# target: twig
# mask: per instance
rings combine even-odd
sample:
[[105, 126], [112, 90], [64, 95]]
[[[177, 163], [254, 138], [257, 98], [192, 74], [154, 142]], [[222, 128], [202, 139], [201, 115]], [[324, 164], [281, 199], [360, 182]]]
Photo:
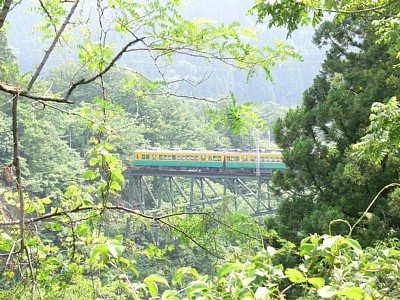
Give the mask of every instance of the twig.
[[[143, 218], [157, 221], [179, 215], [203, 215], [212, 214], [212, 212], [182, 212], [171, 214], [157, 216], [149, 215], [140, 212], [129, 208], [117, 205], [110, 205], [104, 207], [104, 209], [124, 211], [138, 216]], [[79, 206], [70, 210], [57, 210], [53, 212], [41, 215], [37, 217], [29, 218], [24, 220], [25, 224], [30, 224], [45, 220], [51, 218], [67, 214], [99, 209], [97, 206]], [[4, 227], [14, 225], [18, 225], [20, 221], [16, 220], [17, 221], [12, 221], [0, 222], [0, 227]]]

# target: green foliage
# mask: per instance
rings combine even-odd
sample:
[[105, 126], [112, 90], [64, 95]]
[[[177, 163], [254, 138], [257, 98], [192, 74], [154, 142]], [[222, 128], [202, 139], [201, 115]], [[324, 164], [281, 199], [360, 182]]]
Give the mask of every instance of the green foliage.
[[[166, 299], [194, 299], [202, 297], [210, 299], [223, 298], [246, 299], [275, 299], [284, 297], [288, 299], [326, 299], [334, 297], [341, 299], [390, 299], [398, 297], [398, 274], [399, 265], [398, 260], [400, 253], [396, 248], [399, 240], [392, 240], [391, 244], [380, 244], [373, 248], [363, 249], [356, 240], [344, 236], [312, 235], [303, 240], [296, 251], [301, 260], [296, 268], [287, 267], [274, 263], [274, 257], [285, 252], [285, 248], [276, 249], [270, 246], [254, 255], [249, 255], [245, 253], [236, 253], [227, 261], [219, 266], [217, 276], [211, 280], [208, 276], [201, 277], [197, 272], [190, 268], [182, 268], [177, 271], [172, 282], [171, 288], [180, 283], [185, 274], [195, 275], [195, 280], [187, 283], [185, 289], [171, 289], [164, 292], [162, 297]], [[152, 296], [158, 295], [158, 291], [153, 284], [159, 282], [168, 285], [164, 278], [156, 276], [149, 288], [152, 292]], [[378, 271], [379, 275], [375, 276]]]
[[[278, 212], [278, 224], [275, 229], [284, 237], [297, 240], [306, 234], [327, 232], [329, 222], [337, 218], [354, 223], [381, 189], [397, 179], [396, 171], [398, 158], [394, 156], [378, 165], [361, 159], [356, 159], [351, 146], [358, 142], [367, 128], [371, 105], [375, 102], [386, 103], [391, 96], [399, 92], [394, 83], [400, 79], [393, 72], [394, 57], [387, 54], [387, 47], [376, 43], [376, 38], [371, 32], [371, 23], [366, 20], [347, 18], [340, 24], [328, 22], [321, 25], [314, 38], [320, 45], [331, 45], [320, 74], [315, 79], [313, 84], [304, 94], [303, 105], [290, 110], [284, 118], [278, 120], [274, 127], [275, 140], [280, 147], [284, 148], [284, 161], [289, 168], [274, 174], [274, 189], [287, 196]], [[395, 219], [382, 217], [388, 209], [387, 195], [383, 194], [375, 203], [371, 211], [375, 217], [364, 220], [356, 230], [363, 244], [373, 244], [376, 239], [386, 238], [389, 228], [397, 228]], [[380, 141], [374, 140], [365, 149], [372, 151], [379, 148]], [[346, 233], [346, 226], [335, 224], [336, 233]], [[380, 217], [382, 222], [374, 223]], [[368, 143], [368, 137], [363, 141]]]
[[400, 143], [400, 132], [399, 115], [400, 117], [399, 105], [396, 97], [393, 97], [385, 104], [377, 102], [372, 105], [370, 119], [371, 123], [367, 129], [367, 134], [361, 138], [361, 142], [354, 145], [353, 149], [358, 152], [357, 156], [369, 159], [377, 163], [380, 163], [387, 158], [388, 154], [397, 155]]
[[[25, 211], [21, 211], [22, 194], [14, 193], [14, 182], [6, 180], [0, 190], [0, 298], [87, 299], [137, 299], [150, 298], [173, 299], [264, 299], [275, 298], [304, 299], [315, 298], [399, 298], [398, 240], [391, 240], [392, 245], [380, 244], [373, 248], [362, 249], [360, 242], [348, 236], [311, 235], [301, 241], [298, 246], [281, 239], [274, 231], [261, 227], [244, 214], [230, 213], [232, 203], [226, 198], [213, 212], [187, 216], [184, 211], [161, 216], [136, 210], [137, 203], [129, 203], [122, 193], [125, 183], [124, 170], [129, 164], [129, 156], [138, 145], [158, 144], [168, 146], [211, 146], [218, 142], [229, 143], [228, 139], [223, 140], [223, 131], [204, 132], [208, 118], [197, 120], [198, 107], [187, 106], [177, 98], [165, 100], [163, 95], [173, 95], [174, 84], [180, 81], [193, 82], [187, 78], [172, 78], [161, 66], [161, 61], [167, 65], [183, 55], [200, 56], [207, 61], [216, 58], [238, 68], [247, 68], [250, 77], [259, 66], [270, 76], [270, 67], [288, 57], [298, 57], [292, 50], [278, 41], [274, 47], [259, 47], [247, 41], [256, 37], [254, 31], [237, 23], [215, 26], [208, 20], [185, 20], [179, 13], [179, 0], [135, 2], [119, 0], [97, 3], [100, 29], [86, 25], [83, 14], [65, 24], [77, 26], [82, 25], [82, 35], [72, 35], [74, 26], [63, 32], [61, 25], [69, 13], [70, 2], [46, 1], [31, 10], [41, 12], [43, 17], [38, 25], [45, 40], [56, 37], [54, 45], [67, 43], [79, 58], [81, 66], [68, 62], [52, 70], [50, 78], [35, 83], [32, 92], [41, 94], [31, 106], [23, 103], [19, 106], [19, 118]], [[287, 216], [286, 231], [298, 235], [314, 230], [343, 233], [338, 223], [330, 220], [340, 218], [348, 225], [348, 217], [366, 209], [362, 206], [370, 199], [361, 192], [367, 186], [372, 193], [392, 177], [387, 173], [380, 183], [372, 174], [364, 179], [360, 174], [374, 170], [360, 163], [347, 161], [347, 146], [359, 138], [348, 133], [365, 122], [361, 103], [370, 102], [378, 95], [386, 99], [381, 86], [382, 78], [391, 87], [397, 84], [396, 71], [388, 72], [383, 49], [367, 38], [364, 45], [358, 37], [366, 33], [348, 19], [347, 27], [332, 34], [333, 26], [325, 26], [320, 32], [321, 45], [332, 40], [336, 41], [322, 75], [307, 94], [304, 107], [290, 112], [287, 118], [278, 122], [277, 141], [288, 148], [284, 154], [291, 171], [276, 174], [276, 187], [283, 187], [299, 195], [281, 205], [280, 216]], [[214, 111], [214, 121], [230, 128], [233, 133], [247, 132], [248, 128], [264, 129], [266, 121], [255, 114], [255, 107], [249, 103], [238, 105], [234, 96], [231, 103], [223, 112]], [[128, 53], [138, 54], [134, 59], [141, 59], [144, 53], [149, 54], [157, 75], [147, 79], [149, 73], [127, 68], [122, 72], [116, 64]], [[367, 227], [364, 222], [374, 225], [381, 224], [380, 215], [387, 215], [377, 196], [356, 224], [361, 232]], [[49, 93], [58, 98], [65, 94], [78, 101], [66, 117], [60, 103], [52, 105], [47, 102]], [[138, 244], [147, 238], [153, 226], [168, 236], [157, 247], [154, 243]], [[11, 143], [9, 109], [5, 109], [1, 123], [3, 141]], [[108, 38], [113, 30], [128, 43], [121, 49], [116, 49]], [[9, 64], [1, 70], [2, 80], [14, 79], [16, 68]], [[3, 164], [11, 160], [12, 154], [10, 145], [0, 145]], [[296, 20], [307, 22], [305, 3], [298, 3]], [[359, 54], [347, 50], [346, 45], [357, 46], [361, 43]], [[394, 158], [388, 161], [393, 171], [400, 162]], [[290, 4], [284, 3], [282, 16], [286, 18]], [[396, 190], [389, 196], [392, 203], [397, 201], [398, 194]], [[309, 228], [304, 216], [309, 214], [313, 224]], [[389, 212], [396, 215], [398, 209], [394, 205]], [[329, 192], [332, 186], [337, 188], [337, 194]], [[84, 161], [88, 167], [86, 171], [81, 170]], [[365, 67], [376, 61], [366, 73]], [[326, 98], [322, 100], [316, 96], [322, 93]], [[354, 97], [352, 89], [360, 94]], [[375, 238], [376, 231], [368, 233]], [[352, 172], [359, 174], [351, 179]]]
[[259, 117], [255, 111], [255, 104], [248, 102], [238, 105], [237, 106], [237, 101], [233, 94], [231, 96], [232, 104], [225, 107], [224, 112], [219, 112], [215, 110], [210, 110], [208, 111], [211, 116], [211, 126], [213, 127], [219, 124], [228, 128], [236, 135], [246, 133], [248, 134], [249, 128], [258, 128], [263, 130], [267, 130], [267, 126], [264, 120], [259, 118]]

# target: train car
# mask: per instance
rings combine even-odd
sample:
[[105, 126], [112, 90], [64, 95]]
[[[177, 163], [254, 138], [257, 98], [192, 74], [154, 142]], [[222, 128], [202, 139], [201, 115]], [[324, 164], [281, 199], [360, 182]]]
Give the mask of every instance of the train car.
[[258, 163], [257, 162], [259, 156], [259, 167], [261, 173], [271, 173], [276, 170], [281, 169], [285, 169], [286, 167], [282, 160], [282, 153], [278, 151], [263, 151], [258, 153], [255, 151], [236, 152], [225, 152], [225, 159], [226, 161], [225, 166], [227, 170], [235, 170], [239, 169], [241, 172], [250, 173], [256, 173]]
[[134, 161], [135, 167], [151, 170], [180, 170], [184, 171], [189, 170], [208, 172], [224, 171], [233, 173], [237, 172], [244, 173], [256, 173], [258, 164], [257, 162], [259, 156], [259, 163], [260, 173], [265, 174], [269, 174], [279, 169], [285, 169], [286, 167], [282, 160], [282, 154], [278, 151], [262, 151], [257, 154], [257, 151], [243, 151], [239, 149], [209, 151], [199, 148], [195, 148], [191, 150], [183, 150], [179, 148], [172, 148], [169, 150], [164, 150], [157, 148], [151, 148], [146, 150], [136, 150], [134, 154]]
[[173, 150], [163, 150], [159, 149], [155, 150], [136, 150], [134, 154], [134, 163], [136, 167], [140, 167], [146, 169], [169, 170], [185, 170], [216, 171], [223, 168], [224, 158], [224, 153], [222, 152], [206, 151], [201, 149], [183, 150], [174, 148]]

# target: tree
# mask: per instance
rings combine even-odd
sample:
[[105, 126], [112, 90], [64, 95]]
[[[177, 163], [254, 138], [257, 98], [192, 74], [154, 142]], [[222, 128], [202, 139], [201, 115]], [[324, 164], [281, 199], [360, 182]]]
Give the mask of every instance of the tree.
[[[362, 20], [349, 16], [340, 23], [330, 22], [323, 23], [317, 31], [314, 40], [320, 45], [331, 45], [321, 72], [315, 79], [313, 85], [304, 93], [303, 106], [290, 110], [283, 119], [279, 119], [274, 127], [276, 142], [285, 149], [284, 160], [288, 167], [287, 171], [277, 173], [274, 179], [275, 188], [282, 193], [287, 193], [291, 197], [283, 203], [277, 218], [284, 224], [290, 219], [290, 227], [284, 228], [285, 232], [301, 232], [300, 236], [314, 232], [326, 232], [330, 221], [337, 218], [342, 218], [353, 222], [382, 188], [397, 179], [396, 169], [398, 165], [397, 159], [393, 158], [378, 165], [374, 165], [367, 161], [355, 159], [350, 147], [361, 139], [369, 122], [369, 109], [374, 102], [387, 102], [393, 94], [399, 94], [398, 84], [399, 78], [393, 68], [397, 58], [388, 52], [388, 45], [378, 44], [369, 18]], [[388, 204], [383, 194], [372, 210], [374, 216], [359, 229], [365, 243], [372, 243], [377, 239], [385, 237], [391, 227], [396, 228], [395, 219], [387, 218]], [[302, 213], [300, 206], [309, 208]], [[325, 225], [321, 224], [321, 220], [325, 220]]]
[[[93, 297], [137, 298], [143, 284], [130, 281], [135, 275], [134, 242], [121, 234], [121, 227], [107, 226], [112, 216], [115, 223], [130, 217], [134, 224], [142, 222], [149, 226], [159, 223], [173, 227], [167, 219], [192, 214], [188, 212], [156, 216], [133, 210], [120, 195], [124, 183], [123, 168], [117, 154], [125, 154], [122, 144], [115, 145], [128, 121], [136, 122], [135, 109], [125, 110], [118, 104], [119, 100], [137, 104], [151, 96], [187, 98], [209, 100], [206, 96], [198, 97], [179, 93], [179, 84], [196, 85], [191, 75], [183, 74], [178, 78], [169, 74], [169, 65], [185, 56], [205, 62], [214, 60], [235, 68], [248, 70], [250, 76], [260, 66], [270, 77], [270, 68], [287, 57], [296, 55], [293, 50], [278, 42], [276, 47], [260, 46], [250, 41], [256, 37], [254, 31], [237, 23], [213, 26], [211, 21], [202, 19], [186, 20], [180, 14], [181, 1], [177, 0], [139, 2], [135, 1], [96, 1], [41, 1], [25, 9], [39, 20], [34, 29], [45, 47], [43, 54], [35, 63], [36, 67], [25, 75], [1, 76], [0, 89], [3, 97], [9, 97], [6, 111], [12, 120], [1, 127], [11, 126], [12, 140], [12, 152], [6, 161], [7, 174], [15, 173], [14, 180], [7, 180], [9, 186], [2, 188], [0, 196], [1, 232], [0, 252], [2, 265], [0, 284], [5, 289], [1, 296], [57, 298], [71, 299]], [[73, 173], [79, 170], [78, 153], [57, 135], [88, 133], [71, 127], [71, 119], [56, 118], [56, 113], [64, 114], [86, 121], [91, 131], [90, 148], [85, 159], [90, 167], [83, 173], [84, 185]], [[5, 20], [11, 21], [19, 6], [26, 2], [1, 1], [0, 29], [4, 29]], [[76, 59], [78, 64], [69, 69], [67, 63], [50, 71], [52, 76], [46, 77], [51, 58], [57, 52], [65, 62]], [[155, 281], [165, 282], [160, 276], [155, 275], [144, 280], [153, 294]], [[143, 142], [140, 134], [136, 138], [128, 135], [127, 147]], [[141, 70], [134, 64], [138, 60], [149, 62], [150, 68]], [[45, 179], [47, 167], [59, 171], [57, 176]], [[30, 122], [25, 122], [24, 115], [30, 113], [35, 116]], [[22, 22], [21, 31], [32, 30], [25, 27], [30, 22]], [[30, 166], [35, 174], [29, 174], [25, 166]], [[50, 119], [56, 119], [60, 124], [49, 124]], [[52, 156], [55, 161], [47, 160], [46, 153]], [[89, 145], [83, 140], [80, 150]], [[28, 189], [35, 191], [37, 195], [26, 193]], [[135, 125], [132, 134], [141, 128]], [[208, 76], [202, 76], [200, 82]]]
[[340, 2], [333, 0], [305, 1], [298, 1], [294, 2], [288, 1], [278, 1], [256, 0], [251, 12], [257, 13], [260, 23], [267, 19], [269, 26], [287, 27], [289, 35], [301, 26], [305, 26], [309, 25], [316, 26], [323, 22], [326, 15], [333, 17], [334, 22], [340, 23], [348, 16], [362, 20], [366, 17], [370, 19], [375, 19], [372, 23], [374, 31], [378, 37], [378, 41], [383, 41], [389, 44], [392, 53], [400, 50], [400, 43], [396, 37], [400, 29], [398, 22], [399, 17], [397, 13], [400, 5], [397, 1], [379, 0], [380, 1], [369, 0], [361, 2], [354, 0]]

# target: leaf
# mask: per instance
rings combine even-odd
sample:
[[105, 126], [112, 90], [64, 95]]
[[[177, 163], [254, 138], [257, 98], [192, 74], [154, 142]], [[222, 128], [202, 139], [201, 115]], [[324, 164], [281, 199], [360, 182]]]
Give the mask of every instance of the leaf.
[[98, 244], [100, 245], [96, 245], [93, 249], [89, 259], [90, 262], [93, 263], [100, 257], [102, 260], [108, 253], [108, 248], [106, 244]]
[[350, 238], [346, 238], [343, 240], [343, 244], [344, 243], [350, 246], [355, 250], [362, 250], [362, 248], [360, 244], [359, 245], [358, 241]]
[[189, 267], [183, 267], [179, 269], [178, 270], [172, 280], [172, 282], [174, 285], [178, 283], [179, 284], [181, 285], [183, 276], [188, 273], [191, 274], [196, 277], [197, 280], [200, 276], [197, 271], [196, 269]]
[[56, 222], [46, 222], [45, 225], [46, 228], [53, 231], [58, 231], [62, 229], [62, 228], [61, 224], [60, 224]]
[[75, 230], [76, 234], [88, 237], [89, 235], [90, 237], [90, 230], [87, 225], [86, 223], [80, 223], [76, 228]]
[[318, 295], [323, 298], [331, 298], [336, 295], [337, 292], [336, 291], [332, 286], [327, 285], [322, 288], [318, 290]]
[[160, 275], [156, 274], [151, 274], [144, 279], [144, 282], [148, 285], [149, 289], [149, 291], [152, 297], [156, 297], [158, 294], [158, 287], [156, 283], [155, 282], [163, 283], [164, 284], [168, 286], [169, 286], [168, 282], [165, 278]]
[[351, 287], [344, 290], [340, 291], [340, 295], [346, 296], [347, 298], [355, 300], [360, 300], [364, 298], [364, 295], [365, 293], [361, 288], [357, 287]]
[[267, 245], [267, 250], [268, 254], [272, 257], [276, 252], [276, 249], [274, 247], [268, 246]]
[[164, 291], [161, 297], [162, 300], [179, 300], [179, 298], [175, 296], [176, 292], [177, 291], [171, 290], [168, 290]]
[[317, 277], [313, 277], [308, 279], [308, 283], [309, 283], [315, 287], [318, 288], [322, 288], [325, 284], [325, 280], [322, 278]]
[[52, 202], [50, 198], [46, 197], [47, 198], [44, 198], [41, 200], [43, 204], [51, 204], [51, 202]]
[[242, 268], [242, 264], [238, 263], [228, 263], [224, 265], [223, 265], [218, 272], [217, 276], [219, 281], [225, 274], [229, 273], [235, 270], [241, 270]]
[[258, 300], [256, 299], [262, 300], [267, 299], [268, 293], [268, 289], [265, 287], [258, 287], [256, 292], [255, 295], [255, 299]]
[[164, 285], [169, 286], [167, 279], [166, 279], [162, 276], [158, 274], [152, 274], [150, 275], [145, 278], [145, 280], [149, 280], [158, 282], [164, 284]]
[[146, 282], [146, 278], [144, 281], [148, 286], [149, 287], [149, 291], [152, 297], [156, 297], [158, 294], [158, 288], [154, 281], [148, 280]]
[[295, 269], [290, 268], [285, 271], [286, 276], [288, 277], [291, 282], [296, 283], [301, 283], [306, 282], [306, 279], [304, 275], [299, 271]]
[[95, 166], [99, 161], [99, 158], [91, 158], [89, 162], [90, 167], [91, 166]]
[[91, 170], [87, 170], [83, 175], [84, 179], [88, 180], [92, 180], [98, 177], [99, 175], [100, 174]]
[[204, 282], [200, 281], [194, 281], [196, 282], [192, 282], [188, 288], [186, 289], [189, 296], [194, 293], [198, 291], [204, 292], [210, 289], [208, 285]]

